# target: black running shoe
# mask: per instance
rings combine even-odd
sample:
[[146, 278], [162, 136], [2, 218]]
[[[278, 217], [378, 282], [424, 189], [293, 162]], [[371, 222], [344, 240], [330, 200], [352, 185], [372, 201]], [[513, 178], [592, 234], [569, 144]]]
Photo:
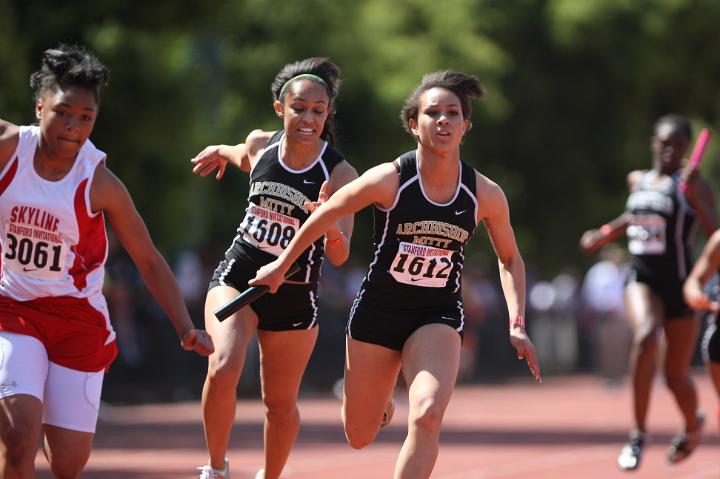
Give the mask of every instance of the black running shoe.
[[641, 431], [633, 430], [630, 434], [627, 442], [622, 449], [617, 461], [618, 465], [621, 470], [630, 471], [637, 469], [639, 467], [646, 436]]

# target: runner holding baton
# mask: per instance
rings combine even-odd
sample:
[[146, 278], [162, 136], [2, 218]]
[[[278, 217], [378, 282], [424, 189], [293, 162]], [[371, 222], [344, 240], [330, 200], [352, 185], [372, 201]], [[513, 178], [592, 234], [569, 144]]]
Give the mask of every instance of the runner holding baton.
[[272, 261], [283, 252], [302, 225], [325, 201], [358, 175], [333, 144], [335, 101], [340, 87], [340, 71], [329, 59], [312, 57], [285, 65], [272, 82], [273, 111], [282, 122], [282, 128], [272, 131], [253, 129], [242, 144], [208, 146], [192, 159], [193, 171], [202, 176], [213, 174], [220, 180], [228, 166], [249, 174], [247, 207], [230, 246], [215, 270], [209, 286], [205, 306], [205, 322], [212, 337], [219, 339], [215, 354], [210, 357], [202, 396], [203, 422], [209, 458], [199, 469], [198, 479], [225, 479], [229, 477], [228, 445], [235, 418], [236, 391], [249, 345], [256, 335], [260, 350], [261, 393], [265, 408], [264, 428], [264, 466], [254, 475], [258, 479], [277, 479], [281, 474], [299, 430], [300, 417], [296, 402], [301, 380], [318, 335], [318, 281], [324, 259], [337, 267], [348, 259], [353, 227], [352, 214], [341, 218], [297, 260], [298, 271], [286, 280], [274, 295], [247, 284], [260, 267]]
[[687, 164], [683, 167], [683, 159], [692, 139], [690, 123], [686, 118], [673, 114], [661, 117], [655, 124], [650, 143], [653, 161], [651, 169], [631, 171], [627, 177], [629, 190], [626, 208], [618, 217], [596, 229], [587, 230], [581, 239], [581, 247], [587, 252], [597, 251], [610, 242], [626, 235], [631, 256], [630, 269], [624, 291], [627, 318], [633, 331], [633, 348], [630, 364], [633, 419], [627, 442], [623, 446], [617, 462], [620, 469], [626, 471], [636, 470], [640, 466], [647, 439], [648, 415], [654, 377], [661, 356], [665, 382], [675, 399], [684, 427], [671, 441], [666, 454], [668, 463], [675, 464], [685, 460], [696, 448], [702, 436], [704, 416], [698, 406], [698, 399], [690, 369], [700, 327], [700, 320], [683, 298], [683, 284], [693, 265], [694, 232], [700, 225], [709, 238], [720, 224], [713, 191], [709, 182], [696, 172], [709, 139], [709, 132], [702, 129]]

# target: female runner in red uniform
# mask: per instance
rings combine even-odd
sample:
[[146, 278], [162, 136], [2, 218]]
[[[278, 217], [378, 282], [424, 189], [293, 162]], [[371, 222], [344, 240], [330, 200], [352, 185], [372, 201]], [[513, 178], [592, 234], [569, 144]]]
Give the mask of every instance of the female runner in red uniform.
[[90, 455], [98, 413], [103, 376], [118, 352], [102, 289], [107, 248], [105, 218], [134, 261], [152, 293], [168, 315], [184, 348], [206, 356], [214, 350], [210, 336], [193, 326], [173, 274], [154, 244], [123, 183], [105, 166], [105, 155], [89, 141], [98, 114], [100, 89], [107, 82], [107, 70], [94, 55], [80, 47], [62, 46], [44, 51], [41, 68], [31, 76], [38, 126], [19, 126], [0, 120], [0, 222], [2, 246], [2, 275], [0, 279], [0, 476], [6, 479], [34, 477], [34, 462], [38, 444], [44, 435], [44, 451], [56, 478], [78, 478]]

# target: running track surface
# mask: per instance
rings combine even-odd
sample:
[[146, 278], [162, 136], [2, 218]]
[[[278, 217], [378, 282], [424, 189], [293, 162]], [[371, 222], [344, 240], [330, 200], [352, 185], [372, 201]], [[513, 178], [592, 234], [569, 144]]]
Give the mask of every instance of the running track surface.
[[[616, 468], [615, 461], [630, 424], [630, 393], [627, 383], [619, 387], [609, 387], [596, 377], [547, 378], [540, 386], [529, 380], [502, 385], [458, 386], [445, 416], [439, 457], [432, 478], [437, 479], [542, 478], [555, 479], [664, 478], [687, 479], [720, 478], [720, 437], [718, 433], [717, 400], [707, 377], [698, 370], [695, 375], [702, 407], [707, 413], [704, 442], [685, 463], [673, 466], [666, 465], [665, 451], [672, 436], [681, 426], [679, 416], [669, 393], [659, 379], [655, 382], [649, 418], [650, 439], [639, 471], [624, 474]], [[90, 479], [132, 478], [139, 479], [198, 478], [195, 468], [207, 461], [198, 402], [135, 406], [103, 406], [93, 452], [82, 478]], [[396, 391], [397, 408], [393, 423], [381, 431], [373, 445], [359, 451], [347, 447], [341, 427], [339, 402], [331, 396], [303, 398], [299, 405], [302, 418], [301, 432], [282, 478], [291, 479], [364, 479], [391, 478], [395, 459], [406, 430], [407, 401], [405, 391]], [[257, 400], [240, 400], [228, 456], [231, 462], [233, 479], [250, 479], [262, 463], [262, 405]], [[44, 458], [39, 453], [36, 461], [39, 479], [52, 478]]]

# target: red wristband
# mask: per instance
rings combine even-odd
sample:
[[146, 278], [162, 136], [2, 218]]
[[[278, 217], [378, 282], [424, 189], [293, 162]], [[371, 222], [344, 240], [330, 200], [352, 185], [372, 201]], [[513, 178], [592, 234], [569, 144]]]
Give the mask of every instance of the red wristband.
[[334, 246], [339, 244], [344, 241], [344, 235], [342, 234], [337, 238], [332, 240], [326, 237], [325, 243], [326, 247], [329, 246]]
[[509, 324], [511, 331], [514, 327], [521, 326], [524, 330], [525, 328], [525, 320], [523, 316], [521, 315], [518, 315], [511, 319]]
[[609, 224], [605, 224], [600, 227], [600, 231], [604, 236], [608, 236], [613, 230], [613, 229]]

